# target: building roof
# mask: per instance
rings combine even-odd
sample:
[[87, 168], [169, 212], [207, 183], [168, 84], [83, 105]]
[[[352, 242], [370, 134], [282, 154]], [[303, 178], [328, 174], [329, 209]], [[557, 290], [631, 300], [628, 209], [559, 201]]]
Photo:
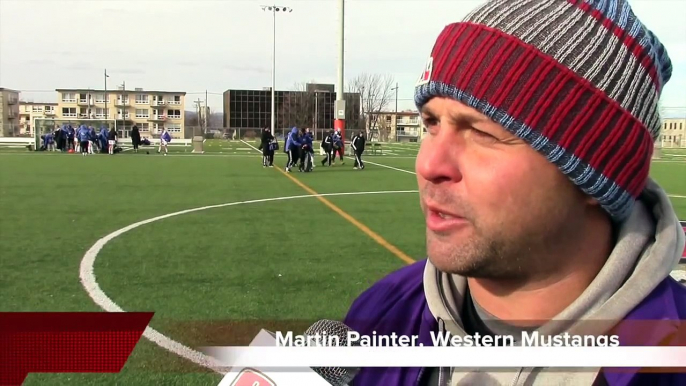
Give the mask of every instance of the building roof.
[[367, 112], [368, 114], [379, 115], [389, 115], [408, 116], [418, 116], [420, 112], [410, 111], [402, 111], [398, 112], [388, 111], [379, 111], [375, 112]]
[[170, 91], [148, 90], [134, 90], [126, 89], [128, 90], [114, 89], [110, 89], [106, 90], [102, 89], [82, 88], [75, 88], [71, 89], [56, 89], [57, 92], [103, 92], [107, 91], [108, 92], [120, 92], [125, 91], [128, 93], [134, 93], [157, 94], [165, 94], [186, 95], [186, 91]]
[[55, 102], [35, 102], [23, 101], [19, 101], [20, 104], [27, 105], [43, 105], [41, 106], [47, 105], [51, 105], [56, 106], [59, 104]]
[[19, 93], [20, 91], [12, 89], [0, 87], [0, 91], [6, 91]]

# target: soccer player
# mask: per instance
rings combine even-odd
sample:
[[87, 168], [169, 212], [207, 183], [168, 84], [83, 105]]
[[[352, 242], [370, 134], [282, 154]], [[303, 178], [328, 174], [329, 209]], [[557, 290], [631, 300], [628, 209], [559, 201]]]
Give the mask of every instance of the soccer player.
[[76, 133], [79, 142], [78, 146], [82, 156], [88, 155], [89, 149], [90, 131], [86, 125], [81, 125]]
[[292, 167], [296, 164], [299, 158], [300, 153], [300, 149], [302, 145], [299, 136], [299, 132], [297, 127], [293, 127], [288, 135], [284, 149], [287, 154], [288, 158], [287, 164], [285, 168], [285, 172], [290, 172]]
[[326, 165], [331, 166], [332, 161], [333, 143], [333, 131], [326, 134], [320, 145], [325, 154], [325, 158], [321, 160], [322, 166]]
[[163, 147], [164, 149], [164, 155], [165, 157], [168, 153], [168, 144], [172, 139], [170, 134], [166, 129], [164, 126], [160, 135], [160, 144], [157, 153], [159, 154], [161, 151]]
[[334, 165], [335, 163], [336, 154], [338, 154], [341, 162], [341, 166], [345, 164], [343, 157], [344, 150], [343, 147], [343, 138], [340, 129], [336, 129], [333, 136], [333, 154], [332, 161]]
[[361, 131], [353, 137], [351, 142], [351, 146], [354, 152], [355, 160], [354, 169], [363, 170], [364, 168], [364, 164], [361, 157], [364, 151], [365, 147], [366, 140], [364, 131]]
[[116, 130], [113, 128], [108, 131], [108, 154], [113, 155], [117, 139], [117, 134]]
[[270, 146], [274, 138], [274, 137], [271, 133], [270, 128], [264, 128], [262, 133], [260, 145], [259, 146], [259, 150], [261, 150], [263, 155], [262, 160], [263, 167], [267, 167], [272, 166], [273, 162], [273, 151]]
[[93, 154], [97, 151], [98, 147], [97, 145], [98, 143], [98, 137], [96, 132], [93, 126], [89, 126], [89, 141], [88, 152], [89, 154]]
[[302, 141], [300, 162], [299, 169], [300, 172], [311, 172], [313, 165], [313, 139], [311, 134], [308, 129], [304, 129], [302, 135]]
[[134, 153], [138, 153], [138, 151], [141, 141], [141, 137], [140, 132], [138, 126], [134, 124], [130, 133], [131, 141], [132, 141], [133, 151]]

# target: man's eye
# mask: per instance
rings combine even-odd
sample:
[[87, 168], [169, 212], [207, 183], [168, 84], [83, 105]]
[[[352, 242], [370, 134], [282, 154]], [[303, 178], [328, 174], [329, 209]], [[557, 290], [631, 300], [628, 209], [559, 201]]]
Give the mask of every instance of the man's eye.
[[499, 139], [483, 131], [473, 128], [470, 129], [471, 133], [475, 135], [481, 140], [491, 141], [494, 142], [499, 141]]
[[438, 121], [434, 118], [425, 118], [424, 120], [423, 118], [424, 125], [428, 127], [437, 125]]

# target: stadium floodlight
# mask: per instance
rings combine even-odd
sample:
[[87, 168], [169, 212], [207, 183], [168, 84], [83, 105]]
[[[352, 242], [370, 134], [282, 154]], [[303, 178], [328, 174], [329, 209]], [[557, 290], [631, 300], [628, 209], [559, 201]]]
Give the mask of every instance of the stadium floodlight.
[[276, 12], [286, 12], [290, 13], [294, 10], [290, 7], [274, 5], [262, 5], [261, 7], [263, 11], [267, 12], [271, 12], [273, 15], [273, 30], [272, 53], [272, 64], [271, 99], [271, 131], [272, 135], [275, 135], [275, 77], [276, 55]]

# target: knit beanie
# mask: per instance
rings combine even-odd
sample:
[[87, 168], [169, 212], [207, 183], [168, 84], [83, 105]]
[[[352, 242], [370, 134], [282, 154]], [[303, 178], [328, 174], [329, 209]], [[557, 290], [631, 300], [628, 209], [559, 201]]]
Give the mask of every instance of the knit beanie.
[[638, 19], [626, 0], [490, 0], [469, 14], [463, 21], [446, 26], [437, 38], [426, 67], [415, 88], [415, 103], [419, 109], [433, 96], [450, 97], [477, 110], [526, 142], [553, 163], [583, 191], [597, 200], [615, 221], [621, 221], [629, 215], [636, 200], [646, 186], [653, 149], [661, 126], [658, 103], [663, 86], [671, 78], [672, 66], [664, 46]]

